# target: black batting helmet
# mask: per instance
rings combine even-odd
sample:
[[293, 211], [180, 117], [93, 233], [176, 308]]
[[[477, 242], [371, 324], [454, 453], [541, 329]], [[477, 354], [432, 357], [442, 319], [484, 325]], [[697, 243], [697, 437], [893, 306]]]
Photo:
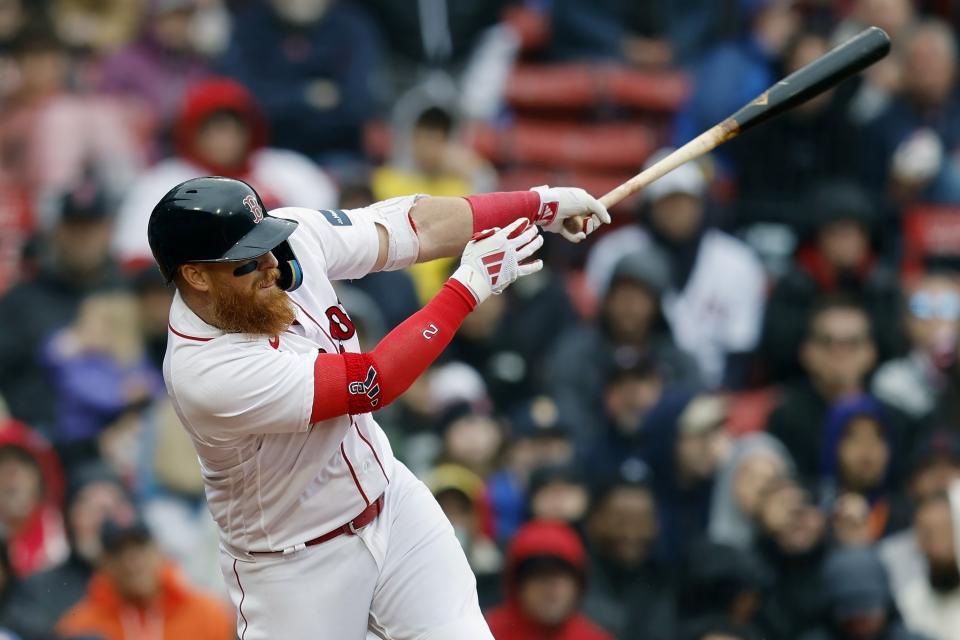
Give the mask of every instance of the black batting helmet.
[[269, 215], [256, 191], [243, 181], [224, 177], [203, 177], [188, 180], [171, 189], [153, 209], [148, 226], [148, 240], [155, 259], [165, 279], [171, 281], [179, 265], [194, 262], [219, 262], [248, 260], [272, 251], [277, 259], [281, 273], [278, 286], [290, 292], [302, 283], [302, 271], [287, 239], [297, 226], [298, 222]]

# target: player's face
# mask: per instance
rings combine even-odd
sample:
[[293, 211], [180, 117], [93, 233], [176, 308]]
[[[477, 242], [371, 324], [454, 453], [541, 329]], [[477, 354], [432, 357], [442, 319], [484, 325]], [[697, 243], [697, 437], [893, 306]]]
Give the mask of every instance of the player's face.
[[246, 261], [204, 265], [209, 277], [209, 290], [213, 303], [216, 326], [224, 331], [273, 336], [283, 332], [293, 321], [295, 317], [292, 305], [286, 293], [276, 286], [280, 273], [277, 260], [271, 252], [254, 259]]

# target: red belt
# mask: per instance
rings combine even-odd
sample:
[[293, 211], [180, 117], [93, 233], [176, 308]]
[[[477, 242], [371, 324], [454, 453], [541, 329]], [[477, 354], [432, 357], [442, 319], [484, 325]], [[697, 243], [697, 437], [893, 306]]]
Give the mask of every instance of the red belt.
[[370, 504], [357, 516], [352, 520], [342, 526], [317, 537], [283, 551], [269, 552], [263, 552], [251, 551], [250, 554], [255, 555], [276, 554], [292, 552], [303, 548], [320, 544], [327, 542], [342, 535], [356, 535], [357, 531], [369, 524], [380, 514], [383, 508], [384, 500], [383, 493], [375, 501]]

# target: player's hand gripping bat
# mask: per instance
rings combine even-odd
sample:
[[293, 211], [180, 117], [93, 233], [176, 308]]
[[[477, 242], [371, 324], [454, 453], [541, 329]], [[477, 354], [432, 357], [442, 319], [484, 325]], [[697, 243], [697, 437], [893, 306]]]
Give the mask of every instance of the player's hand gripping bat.
[[[889, 36], [879, 27], [869, 27], [854, 37], [776, 83], [755, 99], [721, 122], [600, 198], [600, 202], [608, 209], [679, 166], [703, 155], [747, 130], [788, 110], [835, 86], [844, 79], [862, 70], [886, 56], [890, 48]], [[580, 231], [584, 218], [576, 216], [566, 219], [565, 224], [571, 232]]]

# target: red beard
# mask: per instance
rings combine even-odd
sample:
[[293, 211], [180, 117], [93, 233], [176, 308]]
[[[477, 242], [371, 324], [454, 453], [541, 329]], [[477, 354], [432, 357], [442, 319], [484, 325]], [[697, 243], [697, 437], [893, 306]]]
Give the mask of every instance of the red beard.
[[216, 326], [229, 333], [241, 333], [271, 336], [278, 335], [287, 329], [296, 318], [293, 306], [286, 292], [274, 286], [280, 275], [279, 269], [272, 269], [266, 274], [265, 279], [275, 284], [267, 290], [265, 295], [257, 295], [261, 292], [257, 289], [238, 290], [215, 287], [210, 291], [213, 297]]

